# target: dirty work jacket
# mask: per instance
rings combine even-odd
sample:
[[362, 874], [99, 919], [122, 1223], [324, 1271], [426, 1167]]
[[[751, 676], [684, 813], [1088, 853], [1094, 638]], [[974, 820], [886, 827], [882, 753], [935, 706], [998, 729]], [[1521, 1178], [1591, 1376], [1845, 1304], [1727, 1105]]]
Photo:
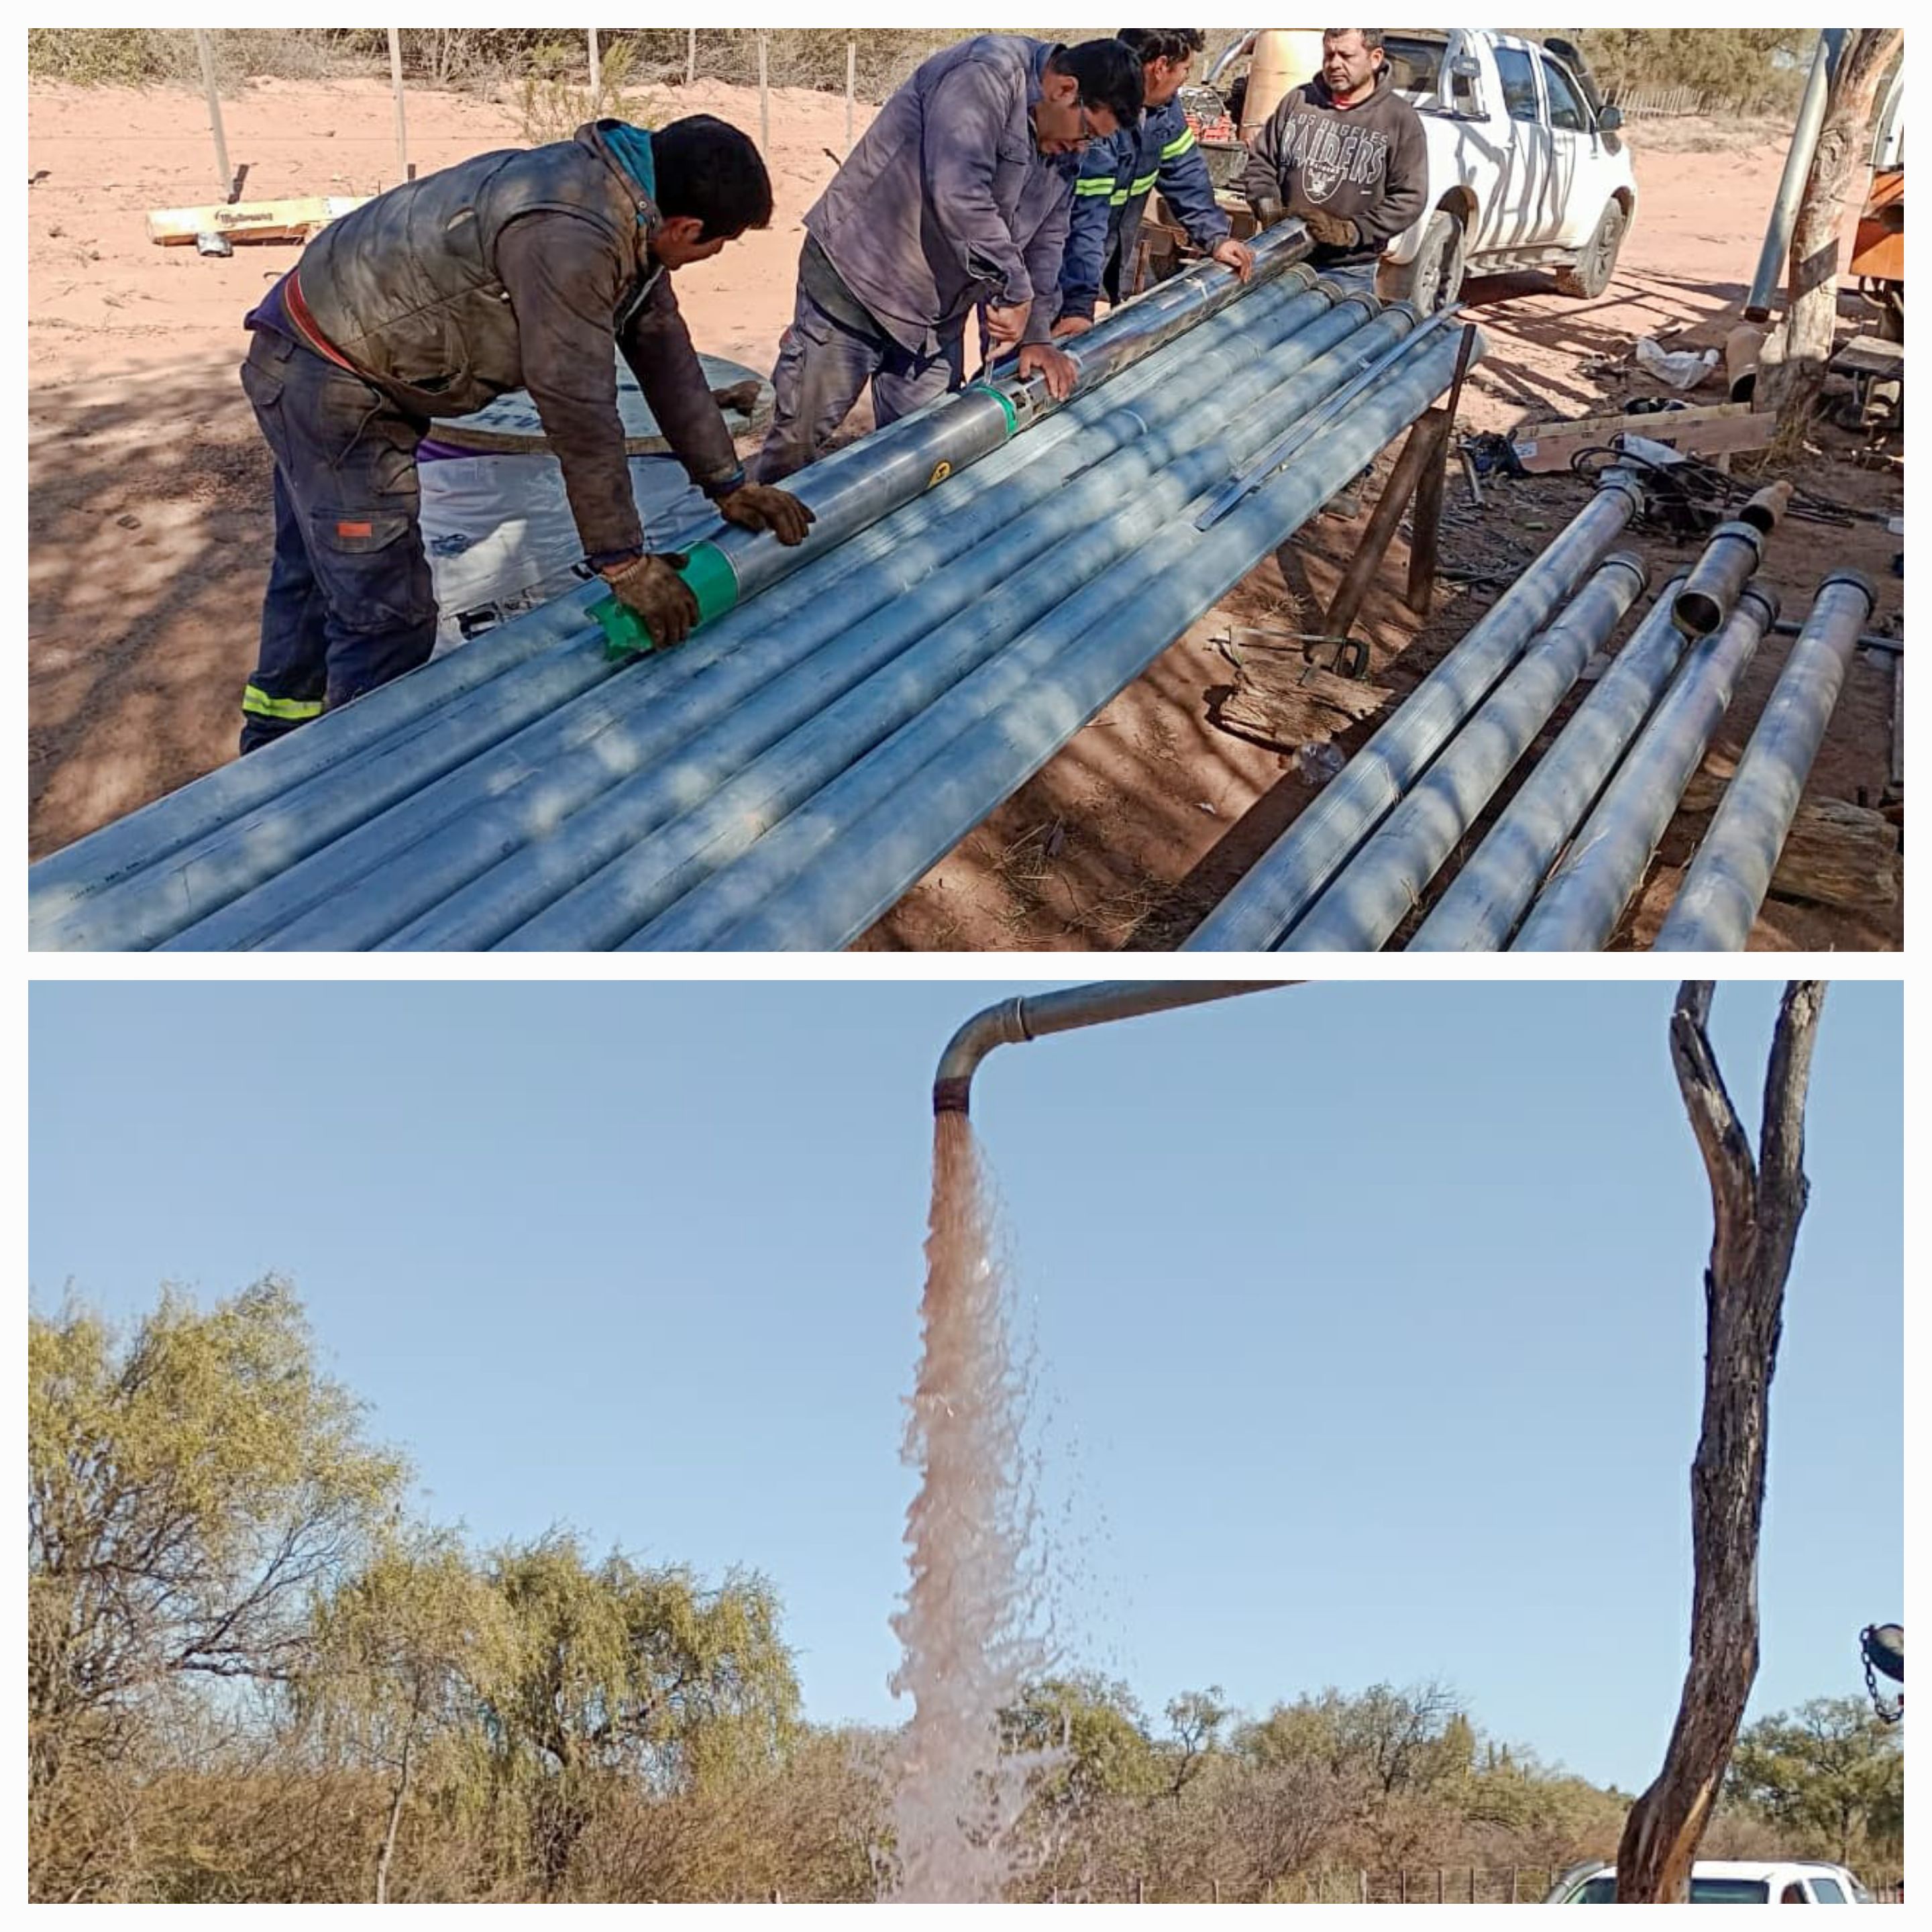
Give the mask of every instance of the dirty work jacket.
[[485, 154], [386, 192], [326, 227], [302, 255], [296, 272], [301, 305], [329, 352], [417, 416], [448, 418], [470, 414], [509, 390], [528, 389], [561, 467], [574, 518], [587, 555], [608, 558], [644, 548], [616, 401], [616, 353], [622, 351], [667, 441], [696, 484], [715, 496], [742, 480], [734, 446], [650, 239], [663, 219], [649, 190], [620, 166], [596, 122], [563, 143]]
[[1044, 68], [1058, 46], [1016, 35], [985, 34], [946, 50], [925, 62], [889, 100], [806, 217], [805, 224], [850, 292], [902, 348], [916, 357], [934, 356], [976, 305], [1034, 304], [1026, 340], [1046, 340], [1054, 316], [1073, 173], [1070, 158], [1042, 157], [1035, 145], [1030, 110], [1041, 97]]
[[1360, 232], [1361, 242], [1355, 249], [1317, 248], [1310, 259], [1315, 266], [1372, 261], [1424, 213], [1427, 200], [1428, 166], [1425, 131], [1416, 110], [1398, 93], [1385, 68], [1375, 93], [1356, 107], [1341, 109], [1321, 77], [1289, 92], [1255, 138], [1244, 189], [1252, 204], [1273, 199], [1293, 215], [1320, 212], [1352, 220]]
[[1118, 252], [1120, 278], [1115, 292], [1123, 293], [1130, 272], [1148, 194], [1156, 185], [1196, 246], [1208, 252], [1229, 236], [1232, 224], [1218, 203], [1204, 159], [1178, 97], [1144, 115], [1138, 130], [1121, 130], [1106, 142], [1092, 142], [1080, 166], [1060, 279], [1060, 314], [1091, 320], [1108, 264]]

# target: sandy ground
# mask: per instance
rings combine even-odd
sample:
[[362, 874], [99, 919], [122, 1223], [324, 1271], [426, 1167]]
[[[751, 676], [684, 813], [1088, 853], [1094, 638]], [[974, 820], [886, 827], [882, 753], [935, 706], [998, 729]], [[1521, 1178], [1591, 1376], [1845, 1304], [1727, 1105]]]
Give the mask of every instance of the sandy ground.
[[[146, 241], [147, 211], [218, 199], [205, 110], [187, 92], [82, 90], [38, 83], [29, 90], [28, 175], [30, 851], [38, 856], [214, 767], [232, 755], [239, 688], [250, 665], [269, 542], [268, 464], [235, 379], [246, 309], [296, 256], [293, 247], [245, 244], [223, 260]], [[1216, 644], [1233, 622], [1297, 628], [1325, 602], [1360, 527], [1327, 517], [1208, 616], [910, 895], [864, 943], [880, 948], [1166, 946], [1183, 934], [1311, 798], [1288, 758], [1218, 729], [1212, 711], [1228, 669]], [[1567, 301], [1536, 276], [1472, 284], [1493, 352], [1472, 379], [1463, 420], [1475, 429], [1599, 412], [1653, 388], [1617, 364], [1641, 333], [1718, 341], [1751, 272], [1783, 158], [1775, 146], [1658, 152], [1637, 142], [1641, 210], [1612, 290], [1594, 304]], [[701, 348], [767, 368], [789, 314], [800, 220], [845, 144], [842, 99], [779, 89], [772, 105], [777, 215], [771, 230], [679, 276], [680, 298]], [[395, 178], [390, 96], [380, 81], [256, 83], [224, 106], [230, 160], [249, 164], [246, 198], [372, 192]], [[1862, 656], [1820, 764], [1815, 794], [1876, 802], [1888, 780], [1891, 674]], [[1500, 486], [1480, 518], [1464, 511], [1444, 531], [1445, 566], [1532, 556], [1571, 513], [1576, 488], [1564, 479]], [[1774, 545], [1766, 574], [1798, 600], [1832, 566], [1852, 561], [1881, 578], [1884, 627], [1899, 622], [1900, 585], [1888, 574], [1898, 543], [1869, 523], [1851, 532], [1790, 524]], [[1361, 630], [1375, 640], [1374, 677], [1400, 694], [1417, 682], [1484, 608], [1484, 593], [1453, 595], [1420, 635], [1387, 589], [1370, 601]], [[424, 170], [522, 138], [515, 110], [466, 95], [410, 93], [410, 157]], [[1774, 903], [1754, 944], [1872, 948], [1901, 943], [1897, 908], [1858, 917]], [[1827, 458], [1807, 467], [1810, 486], [1872, 510], [1902, 508], [1902, 477]], [[717, 112], [755, 128], [755, 92], [704, 82], [664, 92], [666, 108]], [[1781, 646], [1763, 652], [1712, 760], [1736, 756], [1783, 658]], [[1642, 944], [1673, 880], [1660, 866], [1624, 940]], [[1682, 821], [1663, 854], [1681, 861], [1698, 827]], [[1398, 583], [1404, 560], [1399, 540], [1384, 578]], [[1647, 541], [1660, 562], [1680, 554]]]

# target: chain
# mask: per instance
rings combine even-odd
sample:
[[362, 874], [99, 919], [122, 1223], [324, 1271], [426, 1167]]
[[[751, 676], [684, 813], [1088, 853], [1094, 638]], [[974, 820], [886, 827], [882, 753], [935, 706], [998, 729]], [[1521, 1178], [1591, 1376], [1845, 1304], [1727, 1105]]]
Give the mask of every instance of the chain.
[[1901, 1722], [1904, 1714], [1904, 1699], [1902, 1692], [1894, 1702], [1888, 1700], [1880, 1688], [1877, 1676], [1868, 1648], [1861, 1637], [1861, 1654], [1866, 1684], [1877, 1718], [1883, 1723], [1889, 1724]]

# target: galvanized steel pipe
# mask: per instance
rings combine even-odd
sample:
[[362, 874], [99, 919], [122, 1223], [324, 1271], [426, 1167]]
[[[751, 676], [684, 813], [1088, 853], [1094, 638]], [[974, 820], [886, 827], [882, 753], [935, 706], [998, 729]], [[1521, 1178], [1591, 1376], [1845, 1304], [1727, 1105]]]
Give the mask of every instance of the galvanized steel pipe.
[[1714, 634], [1728, 617], [1743, 589], [1762, 562], [1766, 536], [1754, 523], [1738, 520], [1724, 524], [1716, 529], [1690, 575], [1676, 598], [1673, 612], [1677, 623], [1690, 637], [1701, 638]]
[[1608, 557], [1562, 614], [1556, 618], [1282, 943], [1280, 950], [1298, 952], [1377, 951], [1415, 907], [1461, 838], [1553, 716], [1592, 657], [1604, 645], [1647, 586], [1648, 569], [1640, 557], [1623, 551]]
[[1672, 620], [1673, 578], [1548, 752], [1524, 782], [1491, 832], [1467, 862], [1406, 949], [1408, 952], [1502, 950], [1557, 857], [1664, 690], [1686, 650], [1686, 640]]
[[1743, 311], [1748, 320], [1760, 322], [1769, 319], [1774, 294], [1784, 283], [1797, 212], [1813, 164], [1828, 102], [1831, 83], [1848, 29], [1821, 30], [1756, 271]]
[[[834, 950], [848, 944], [1160, 655], [1190, 623], [1330, 499], [1450, 385], [1459, 344], [1438, 337], [1420, 346], [1414, 365], [1398, 369], [1316, 449], [1306, 452], [1208, 532], [1175, 548], [1150, 543], [1108, 578], [1089, 586], [975, 676], [964, 681], [878, 753], [844, 772], [766, 842], [783, 848], [790, 882], [766, 897], [770, 870], [756, 879], [753, 912], [710, 942], [734, 950]], [[640, 948], [667, 944], [688, 908], [681, 905], [634, 942]], [[704, 898], [730, 893], [736, 866], [700, 889]], [[765, 843], [740, 863], [754, 869]]]
[[1531, 638], [1570, 597], [1642, 506], [1641, 488], [1624, 472], [1612, 471], [1585, 508], [1258, 863], [1186, 942], [1186, 950], [1269, 950], [1326, 886], [1466, 719], [1522, 654]]
[[1257, 981], [1171, 981], [1106, 982], [1007, 999], [975, 1014], [955, 1033], [938, 1060], [932, 1090], [933, 1112], [970, 1114], [972, 1082], [986, 1057], [1000, 1046], [1024, 1043], [1058, 1034], [1276, 989], [1299, 982]]
[[1659, 951], [1742, 952], [1766, 895], [1864, 626], [1876, 605], [1870, 581], [1854, 570], [1841, 570], [1828, 576], [1678, 895], [1653, 946]]
[[1750, 585], [1721, 631], [1691, 648], [1682, 670], [1526, 920], [1512, 950], [1572, 952], [1601, 950], [1609, 944], [1735, 694], [1737, 682], [1778, 614], [1777, 594], [1767, 586]]

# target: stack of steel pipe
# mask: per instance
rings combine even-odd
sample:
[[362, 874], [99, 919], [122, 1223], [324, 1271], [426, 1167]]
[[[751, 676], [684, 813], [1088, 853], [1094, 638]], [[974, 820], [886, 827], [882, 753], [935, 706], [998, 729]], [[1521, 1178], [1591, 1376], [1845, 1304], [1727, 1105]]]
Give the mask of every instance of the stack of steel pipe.
[[1482, 619], [1189, 939], [1187, 950], [1264, 951], [1276, 948], [1316, 903], [1468, 721], [1522, 660], [1534, 640], [1591, 576], [1642, 502], [1640, 485], [1623, 472], [1611, 471], [1585, 508]]
[[44, 860], [30, 875], [30, 940], [37, 946], [140, 946], [170, 939], [470, 760], [600, 687], [689, 685], [701, 670], [757, 649], [774, 624], [836, 599], [848, 620], [891, 599], [908, 580], [891, 566], [914, 537], [923, 569], [956, 554], [948, 534], [959, 513], [1005, 492], [1012, 478], [1078, 438], [1100, 417], [1170, 382], [1186, 360], [1171, 353], [1178, 338], [1214, 327], [1223, 339], [1309, 290], [1313, 278], [1292, 265], [1306, 244], [1298, 224], [1288, 224], [1262, 242], [1252, 288], [1211, 265], [1169, 282], [1116, 314], [1072, 349], [1081, 381], [1074, 402], [1056, 413], [1038, 380], [981, 382], [814, 466], [796, 486], [818, 514], [812, 538], [797, 552], [723, 526], [694, 553], [690, 574], [706, 622], [689, 650], [612, 671], [586, 610], [600, 589], [591, 585]]
[[1664, 951], [1742, 951], [1765, 899], [1860, 637], [1876, 602], [1870, 582], [1855, 570], [1840, 570], [1828, 577], [1816, 594], [1808, 618], [1654, 946]]
[[[694, 872], [670, 881], [683, 896], [628, 942], [637, 948], [704, 947], [752, 950], [830, 947], [849, 942], [1155, 659], [1191, 621], [1328, 501], [1452, 384], [1460, 343], [1453, 332], [1424, 338], [1329, 430], [1201, 535], [1192, 520], [1215, 496], [1232, 455], [1262, 448], [1316, 385], [1345, 381], [1352, 362], [1337, 351], [1222, 430], [1215, 448], [1167, 472], [1163, 500], [1115, 512], [1118, 567], [1090, 577], [1082, 588], [904, 724], [890, 740], [784, 817], [744, 800], [772, 829], [720, 870], [716, 848], [704, 855], [708, 878]], [[1387, 340], [1372, 325], [1347, 346], [1358, 363]], [[722, 850], [743, 848], [741, 828], [728, 819], [715, 827]]]
[[1278, 949], [1316, 951], [1378, 950], [1412, 910], [1467, 830], [1525, 754], [1647, 586], [1648, 571], [1640, 559], [1622, 551], [1606, 560], [1565, 610], [1545, 631]]
[[1681, 675], [1656, 711], [1538, 898], [1510, 949], [1520, 951], [1594, 951], [1608, 946], [1732, 699], [1739, 679], [1779, 612], [1778, 595], [1770, 587], [1751, 585], [1738, 596], [1727, 622], [1691, 648]]

